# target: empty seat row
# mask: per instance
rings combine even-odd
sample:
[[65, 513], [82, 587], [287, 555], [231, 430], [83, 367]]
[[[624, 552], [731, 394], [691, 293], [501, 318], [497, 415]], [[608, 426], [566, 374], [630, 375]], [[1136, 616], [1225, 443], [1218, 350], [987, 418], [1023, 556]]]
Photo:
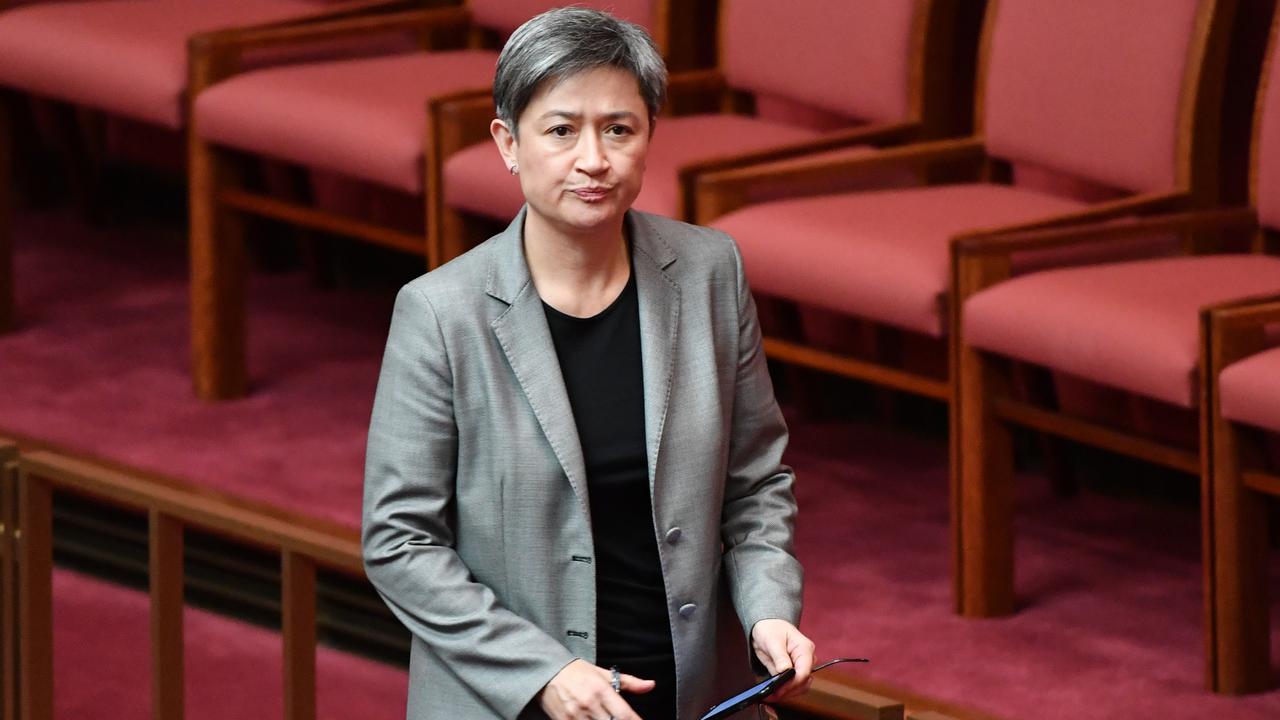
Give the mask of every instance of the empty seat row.
[[[1278, 490], [1254, 449], [1250, 471], [1239, 471], [1239, 424], [1274, 430], [1280, 399], [1267, 372], [1276, 370], [1274, 350], [1226, 368], [1210, 361], [1210, 312], [1280, 292], [1275, 179], [1280, 177], [1280, 74], [1273, 69], [1280, 42], [1274, 23], [1266, 67], [1257, 91], [1249, 208], [1215, 208], [1213, 166], [1203, 154], [1217, 139], [1216, 99], [1227, 79], [1221, 61], [1235, 5], [1215, 2], [1150, 3], [1071, 3], [1001, 2], [988, 6], [973, 137], [904, 145], [865, 156], [841, 152], [708, 173], [697, 180], [698, 219], [737, 237], [754, 291], [938, 341], [948, 374], [927, 375], [875, 358], [844, 357], [790, 336], [766, 338], [766, 347], [776, 357], [945, 400], [950, 406], [955, 603], [963, 615], [994, 616], [1014, 612], [1014, 426], [1168, 465], [1200, 477], [1204, 511], [1206, 678], [1215, 690], [1237, 693], [1269, 687], [1264, 515], [1258, 495]], [[1083, 418], [1068, 408], [1070, 398], [1034, 393], [1031, 375], [1080, 379], [1199, 416], [1199, 441], [1185, 446], [1126, 425]], [[926, 186], [839, 193], [811, 189], [895, 164], [951, 174]], [[1046, 168], [1088, 183], [1086, 192], [1052, 192], [1018, 178]], [[803, 189], [784, 199], [752, 200], [753, 191], [790, 184]], [[1255, 346], [1270, 338], [1257, 320], [1251, 329]]]
[[[192, 36], [186, 107], [178, 82], [165, 87], [170, 106], [163, 119], [126, 103], [109, 104], [70, 81], [56, 87], [0, 76], [9, 86], [178, 128], [190, 114], [190, 173], [193, 301], [193, 371], [197, 393], [204, 398], [234, 397], [247, 391], [240, 249], [233, 216], [248, 212], [307, 227], [327, 229], [425, 256], [432, 267], [465, 249], [474, 238], [462, 233], [467, 215], [501, 219], [518, 200], [518, 189], [488, 146], [470, 147], [458, 140], [486, 138], [488, 118], [447, 128], [451, 100], [466, 101], [488, 92], [498, 41], [533, 13], [557, 3], [473, 0], [462, 7], [402, 8], [423, 3], [370, 3], [365, 12], [339, 11], [301, 21], [210, 31], [207, 23], [191, 23], [174, 2], [116, 1], [156, 25], [168, 20]], [[726, 3], [720, 16], [721, 60], [714, 70], [673, 75], [673, 103], [713, 110], [662, 120], [640, 208], [692, 219], [692, 185], [696, 173], [835, 148], [874, 146], [937, 135], [944, 110], [941, 93], [927, 92], [948, 69], [957, 3], [952, 0], [867, 0], [855, 3], [814, 0], [791, 7], [756, 1]], [[417, 201], [426, 218], [405, 228], [335, 211], [324, 203], [268, 195], [241, 181], [245, 156], [331, 172]], [[262, 57], [298, 59], [297, 49], [374, 37], [401, 38], [407, 33], [419, 42], [418, 50], [395, 48], [374, 57], [262, 65]], [[648, 25], [660, 42], [679, 35], [694, 3], [639, 0], [603, 3], [615, 12]], [[51, 55], [6, 49], [6, 28], [21, 35], [51, 12], [42, 2], [0, 15], [0, 60], [10, 51], [35, 66], [60, 62]], [[61, 43], [84, 44], [83, 27], [65, 28], [53, 17]], [[119, 41], [135, 23], [122, 22], [110, 32]], [[144, 32], [133, 44], [153, 44], [154, 37]], [[175, 58], [167, 57], [167, 73], [175, 76]], [[427, 105], [432, 105], [439, 122], [428, 122]], [[97, 86], [85, 66], [83, 84]], [[166, 51], [181, 33], [166, 35]], [[758, 52], [768, 42], [779, 52]]]

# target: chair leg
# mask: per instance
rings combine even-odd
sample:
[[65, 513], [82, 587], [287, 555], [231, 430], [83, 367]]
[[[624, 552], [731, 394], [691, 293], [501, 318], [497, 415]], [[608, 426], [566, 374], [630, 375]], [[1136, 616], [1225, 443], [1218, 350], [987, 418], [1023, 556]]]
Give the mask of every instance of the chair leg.
[[[1079, 482], [1073, 471], [1067, 444], [1060, 439], [1045, 433], [1036, 433], [1036, 440], [1040, 450], [1044, 471], [1056, 496], [1065, 498], [1074, 497], [1079, 494]], [[1038, 406], [1059, 409], [1052, 375], [1049, 371], [1022, 363], [1017, 363], [1013, 366], [1015, 389], [1022, 398]]]
[[[825, 401], [829, 393], [824, 385], [831, 382], [830, 378], [821, 375], [812, 368], [789, 362], [782, 365], [782, 375], [790, 403], [804, 416], [810, 418], [820, 418], [827, 414], [827, 405]], [[779, 336], [785, 339], [803, 343], [806, 338], [802, 309], [794, 302], [776, 297], [770, 303], [775, 327]]]
[[1212, 496], [1212, 562], [1212, 586], [1205, 589], [1212, 611], [1208, 652], [1210, 681], [1215, 691], [1227, 694], [1240, 694], [1265, 690], [1272, 686], [1269, 650], [1270, 634], [1267, 567], [1268, 553], [1266, 503], [1263, 495], [1243, 485], [1241, 478], [1242, 461], [1257, 453], [1245, 435], [1232, 423], [1216, 416], [1214, 423], [1211, 488]]
[[1003, 394], [1007, 383], [991, 359], [973, 347], [961, 344], [955, 356], [957, 362], [953, 379], [957, 384], [952, 413], [953, 452], [958, 453], [951, 466], [958, 477], [953, 482], [953, 522], [959, 526], [953, 536], [959, 547], [956, 557], [957, 606], [961, 614], [972, 617], [989, 617], [1011, 614], [1014, 609], [1014, 486], [1012, 434], [1008, 425], [997, 418], [990, 407], [992, 399]]
[[219, 189], [234, 179], [229, 159], [223, 157], [212, 147], [201, 141], [192, 133], [189, 157], [192, 373], [195, 394], [204, 401], [242, 397], [247, 391], [246, 331], [245, 324], [245, 253], [241, 219], [219, 204]]
[[13, 197], [14, 193], [13, 152], [13, 140], [14, 124], [11, 117], [11, 111], [6, 94], [0, 94], [0, 333], [11, 331], [15, 323], [15, 285], [14, 246], [12, 234]]

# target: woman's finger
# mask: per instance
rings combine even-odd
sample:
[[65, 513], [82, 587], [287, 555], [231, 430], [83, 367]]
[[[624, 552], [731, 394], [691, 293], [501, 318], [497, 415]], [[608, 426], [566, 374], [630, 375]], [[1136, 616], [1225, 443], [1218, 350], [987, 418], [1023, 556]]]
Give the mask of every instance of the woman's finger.
[[611, 693], [604, 698], [602, 703], [603, 717], [615, 720], [641, 720], [635, 712], [625, 700], [619, 694]]
[[790, 644], [789, 653], [790, 658], [796, 671], [796, 679], [802, 682], [808, 679], [812, 670], [816, 648], [814, 643], [806, 637], [796, 632]]
[[656, 685], [656, 681], [649, 679], [644, 679], [628, 674], [622, 673], [619, 677], [622, 691], [631, 693], [640, 694], [646, 693], [652, 691]]
[[797, 674], [787, 689], [786, 696], [803, 694], [808, 691], [812, 680], [812, 670], [815, 659], [816, 646], [812, 641], [797, 630], [793, 635], [790, 650], [790, 654]]

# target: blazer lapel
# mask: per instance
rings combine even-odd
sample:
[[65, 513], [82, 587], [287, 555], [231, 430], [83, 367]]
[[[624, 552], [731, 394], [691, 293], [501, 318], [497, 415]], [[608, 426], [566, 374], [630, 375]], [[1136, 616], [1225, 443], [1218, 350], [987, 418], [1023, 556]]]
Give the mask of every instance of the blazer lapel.
[[520, 386], [586, 514], [590, 516], [585, 465], [575, 422], [540, 297], [533, 285], [523, 253], [522, 232], [525, 213], [523, 209], [497, 241], [486, 290], [492, 296], [508, 304], [509, 308], [492, 322], [491, 326]]
[[631, 211], [627, 216], [633, 250], [633, 270], [636, 274], [639, 308], [644, 390], [646, 441], [651, 492], [656, 504], [659, 493], [656, 481], [660, 447], [669, 404], [679, 323], [680, 287], [664, 269], [677, 259], [675, 252], [643, 215]]

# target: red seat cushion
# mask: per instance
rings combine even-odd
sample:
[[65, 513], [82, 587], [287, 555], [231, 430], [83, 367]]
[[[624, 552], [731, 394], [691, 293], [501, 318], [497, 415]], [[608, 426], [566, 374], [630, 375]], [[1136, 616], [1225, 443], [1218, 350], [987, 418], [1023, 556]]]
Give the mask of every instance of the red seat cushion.
[[1248, 357], [1225, 368], [1219, 376], [1221, 409], [1224, 417], [1231, 420], [1261, 427], [1280, 433], [1280, 347]]
[[413, 193], [422, 193], [426, 102], [431, 97], [459, 90], [488, 87], [492, 81], [497, 54], [483, 49], [442, 52], [418, 52], [378, 57], [278, 67], [244, 73], [203, 91], [195, 104], [195, 132], [204, 140], [270, 157], [328, 170]]
[[[757, 150], [782, 144], [806, 140], [818, 136], [815, 131], [739, 115], [694, 115], [659, 119], [647, 160], [644, 186], [634, 205], [639, 210], [674, 217], [678, 206], [678, 169], [692, 162]], [[486, 141], [449, 156], [443, 171], [445, 202], [451, 207], [491, 218], [507, 220], [514, 216], [523, 203], [518, 181], [510, 176], [494, 144]]]
[[1031, 273], [994, 286], [970, 298], [964, 306], [963, 325], [966, 341], [975, 347], [1049, 367], [1097, 382], [1188, 408], [1197, 405], [1197, 372], [1200, 350], [1199, 309], [1215, 303], [1280, 290], [1280, 258], [1260, 255], [1222, 255], [1172, 258], [1090, 266]]
[[990, 184], [965, 184], [832, 195], [759, 204], [722, 216], [712, 224], [736, 237], [754, 291], [873, 320], [935, 336], [944, 334], [942, 298], [949, 288], [949, 239], [962, 231], [1041, 219], [1081, 209], [1079, 202], [1012, 187]]
[[184, 98], [188, 71], [186, 42], [191, 35], [205, 31], [284, 19], [324, 10], [323, 4], [306, 0], [96, 0], [88, 2], [46, 2], [20, 7], [0, 14], [0, 84], [29, 92], [111, 112], [174, 129], [183, 126]]

